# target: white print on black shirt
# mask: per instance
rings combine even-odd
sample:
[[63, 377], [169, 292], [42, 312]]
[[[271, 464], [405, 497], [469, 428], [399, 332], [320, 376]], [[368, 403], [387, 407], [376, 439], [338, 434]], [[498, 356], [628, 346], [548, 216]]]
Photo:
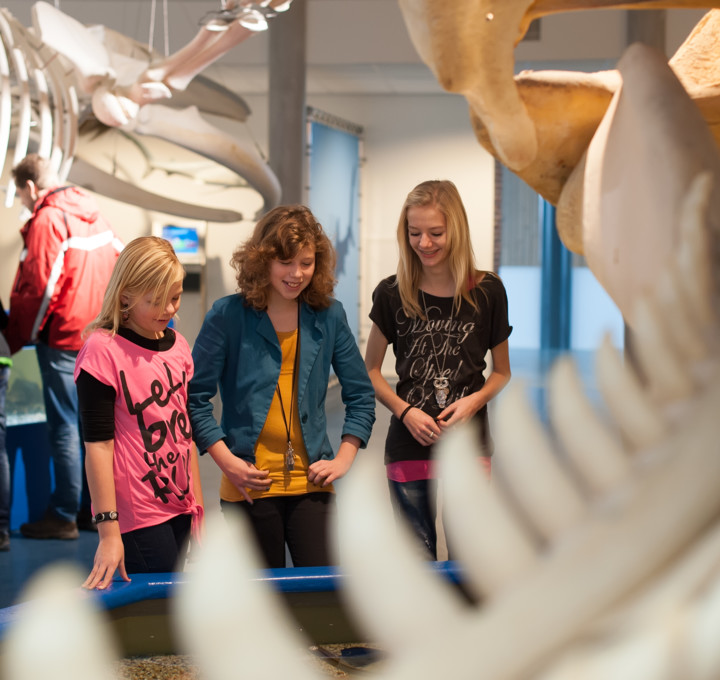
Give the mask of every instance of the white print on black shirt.
[[[167, 406], [175, 393], [186, 385], [187, 376], [183, 370], [180, 382], [174, 383], [172, 374], [168, 365], [163, 362], [169, 383], [164, 386], [160, 380], [153, 380], [150, 386], [150, 395], [142, 401], [134, 401], [129, 391], [124, 372], [120, 373], [123, 394], [129, 413], [136, 416], [144, 447], [144, 459], [149, 467], [148, 473], [140, 480], [150, 484], [155, 494], [163, 503], [168, 503], [167, 497], [173, 493], [179, 500], [183, 500], [190, 490], [189, 470], [191, 429], [187, 412], [183, 410], [173, 409], [168, 420], [162, 419], [155, 422], [145, 423], [145, 411], [150, 405], [155, 404], [161, 407]], [[178, 432], [182, 441], [189, 442], [184, 452], [170, 450], [164, 456], [159, 454], [169, 434], [174, 443], [178, 444]], [[183, 476], [180, 481], [177, 476]]]
[[430, 399], [433, 404], [435, 397], [434, 379], [438, 377], [448, 379], [450, 386], [449, 403], [464, 397], [469, 389], [467, 385], [461, 387], [458, 383], [463, 375], [464, 360], [460, 357], [463, 345], [474, 332], [476, 325], [476, 321], [451, 318], [433, 318], [444, 314], [438, 306], [429, 305], [427, 309], [428, 320], [414, 318], [409, 320], [401, 308], [396, 311], [396, 326], [398, 338], [406, 337], [406, 348], [405, 359], [408, 363], [408, 375], [413, 385], [405, 398], [410, 403], [422, 409]]

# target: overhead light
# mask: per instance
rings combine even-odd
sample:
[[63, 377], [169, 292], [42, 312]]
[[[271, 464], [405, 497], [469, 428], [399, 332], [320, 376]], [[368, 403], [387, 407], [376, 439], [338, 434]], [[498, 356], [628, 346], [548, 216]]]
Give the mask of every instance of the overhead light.
[[260, 32], [268, 29], [268, 20], [279, 13], [287, 10], [291, 4], [291, 0], [276, 7], [270, 7], [271, 0], [261, 0], [260, 2], [242, 1], [232, 8], [224, 7], [220, 10], [208, 12], [200, 21], [200, 25], [211, 31], [225, 31], [236, 21], [249, 31]]

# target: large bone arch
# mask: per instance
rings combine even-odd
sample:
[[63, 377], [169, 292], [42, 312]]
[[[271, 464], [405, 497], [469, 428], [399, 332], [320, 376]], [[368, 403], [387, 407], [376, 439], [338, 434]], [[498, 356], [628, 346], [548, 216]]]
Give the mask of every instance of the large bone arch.
[[[446, 89], [464, 94], [470, 104], [472, 123], [481, 144], [557, 208], [557, 226], [560, 237], [569, 249], [586, 256], [591, 271], [611, 296], [631, 327], [635, 321], [635, 303], [644, 290], [655, 283], [668, 255], [678, 247], [677, 195], [684, 195], [697, 172], [708, 171], [717, 176], [716, 150], [720, 139], [720, 40], [720, 9], [708, 12], [672, 58], [669, 70], [662, 55], [653, 58], [641, 51], [634, 54], [644, 65], [627, 71], [634, 76], [645, 69], [653, 73], [631, 90], [631, 96], [623, 96], [622, 75], [617, 71], [582, 73], [557, 71], [513, 73], [512, 36], [521, 37], [530, 19], [561, 10], [603, 7], [703, 7], [713, 2], [636, 3], [583, 2], [455, 1], [446, 4], [435, 0], [399, 0], [411, 35], [420, 53]], [[617, 191], [621, 176], [653, 196], [653, 203], [638, 202], [631, 192]], [[712, 216], [720, 209], [720, 197], [716, 188], [711, 194]], [[626, 209], [636, 215], [634, 220], [617, 220], [617, 212]], [[607, 140], [622, 138], [625, 145], [616, 146], [607, 154]], [[648, 206], [652, 213], [637, 215], [636, 205]], [[627, 173], [628, 161], [636, 162], [635, 175]], [[653, 147], [643, 147], [643, 139], [653, 139]], [[625, 115], [617, 119], [618, 108], [625, 109]], [[613, 166], [614, 174], [602, 170]], [[603, 135], [597, 138], [603, 120]]]
[[[533, 19], [563, 11], [602, 8], [644, 9], [670, 7], [697, 8], [718, 7], [718, 0], [676, 0], [620, 3], [603, 0], [552, 0], [533, 2], [526, 0], [455, 0], [451, 3], [434, 0], [399, 0], [411, 38], [418, 52], [446, 90], [463, 94], [469, 102], [471, 119], [477, 138], [486, 149], [548, 201], [557, 206], [566, 182], [582, 158], [621, 81], [617, 71], [586, 73], [562, 71], [526, 71], [514, 76], [514, 48]], [[671, 59], [672, 68], [702, 112], [716, 140], [720, 144], [720, 116], [717, 86], [720, 73], [719, 60], [707, 57], [717, 53], [720, 17], [717, 11], [710, 11]], [[581, 198], [576, 195], [566, 199], [565, 212], [558, 215], [558, 227], [562, 240], [571, 251], [584, 254], [579, 216], [576, 211]]]
[[422, 59], [431, 69], [444, 89], [465, 95], [473, 112], [487, 128], [489, 137], [499, 159], [511, 170], [517, 171], [531, 163], [538, 151], [538, 134], [514, 79], [514, 49], [533, 20], [546, 15], [573, 10], [600, 8], [648, 9], [673, 7], [710, 8], [719, 6], [717, 0], [636, 0], [632, 2], [616, 2], [609, 0], [451, 0], [399, 0], [410, 36]]

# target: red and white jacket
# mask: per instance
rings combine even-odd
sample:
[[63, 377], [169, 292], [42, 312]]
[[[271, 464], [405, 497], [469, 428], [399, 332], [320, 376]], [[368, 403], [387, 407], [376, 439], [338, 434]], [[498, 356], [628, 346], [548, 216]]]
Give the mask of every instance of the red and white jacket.
[[44, 190], [40, 194], [32, 215], [21, 230], [24, 245], [10, 298], [9, 322], [5, 335], [13, 354], [27, 344], [41, 341], [56, 349], [79, 350], [83, 343], [82, 332], [100, 311], [105, 290], [117, 257], [123, 246], [106, 220], [101, 216], [95, 199], [81, 188], [66, 186]]

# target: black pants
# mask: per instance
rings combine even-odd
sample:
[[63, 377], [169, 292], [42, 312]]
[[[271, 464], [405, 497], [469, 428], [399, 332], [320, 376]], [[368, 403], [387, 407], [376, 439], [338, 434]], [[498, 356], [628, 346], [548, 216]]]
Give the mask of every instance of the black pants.
[[127, 573], [160, 573], [176, 571], [182, 571], [187, 551], [192, 519], [190, 514], [182, 514], [175, 517], [161, 524], [132, 531], [122, 534], [125, 553], [125, 565]]
[[328, 542], [328, 520], [335, 501], [334, 493], [314, 492], [295, 496], [282, 496], [257, 499], [251, 504], [244, 501], [237, 502], [221, 501], [222, 512], [241, 512], [249, 519], [259, 547], [268, 568], [281, 568], [286, 566], [285, 545], [287, 544], [294, 567], [327, 566], [331, 564]]
[[409, 524], [412, 530], [423, 544], [432, 560], [437, 560], [436, 504], [437, 500], [437, 480], [422, 480], [407, 482], [399, 482], [388, 480], [392, 505], [396, 515], [405, 519]]

